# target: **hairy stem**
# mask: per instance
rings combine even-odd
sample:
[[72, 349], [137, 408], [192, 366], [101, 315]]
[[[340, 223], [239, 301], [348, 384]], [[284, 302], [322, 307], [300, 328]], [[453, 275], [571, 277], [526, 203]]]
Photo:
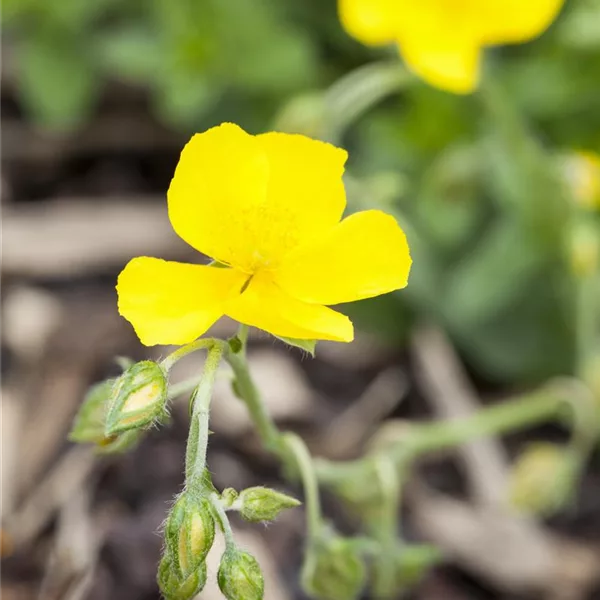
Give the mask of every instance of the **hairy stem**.
[[317, 540], [321, 530], [322, 520], [320, 499], [319, 495], [318, 482], [314, 468], [313, 460], [304, 442], [300, 437], [293, 433], [285, 433], [282, 438], [286, 447], [294, 458], [302, 480], [306, 503], [309, 542], [313, 542]]
[[186, 484], [190, 486], [199, 484], [203, 481], [209, 432], [209, 408], [216, 374], [224, 348], [222, 343], [211, 345], [207, 355], [201, 380], [194, 393], [190, 429], [186, 454]]
[[[558, 418], [571, 393], [561, 385], [550, 385], [536, 392], [483, 409], [471, 416], [458, 420], [414, 424], [408, 425], [402, 436], [394, 443], [381, 450], [393, 460], [397, 467], [403, 467], [409, 461], [424, 455], [448, 449], [484, 436], [498, 435], [519, 430]], [[319, 480], [332, 485], [348, 478], [363, 476], [371, 467], [365, 459], [360, 459], [343, 463], [321, 460], [316, 463]]]
[[280, 434], [274, 422], [268, 413], [258, 390], [253, 381], [250, 374], [244, 352], [235, 353], [228, 351], [225, 355], [225, 359], [229, 364], [234, 372], [237, 392], [240, 394], [247, 407], [253, 422], [264, 445], [269, 450], [278, 454], [281, 446]]
[[216, 345], [222, 345], [223, 341], [212, 338], [201, 338], [181, 347], [176, 350], [164, 359], [161, 363], [162, 367], [168, 372], [176, 362], [185, 356], [200, 349], [206, 349]]
[[224, 507], [218, 495], [213, 492], [208, 498], [213, 509], [214, 516], [224, 536], [227, 550], [235, 547], [235, 543], [232, 530]]

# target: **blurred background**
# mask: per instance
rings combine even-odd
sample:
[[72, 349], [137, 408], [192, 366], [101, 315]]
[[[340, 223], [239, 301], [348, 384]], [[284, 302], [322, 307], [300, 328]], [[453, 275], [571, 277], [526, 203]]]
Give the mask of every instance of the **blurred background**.
[[[453, 96], [408, 76], [394, 48], [370, 50], [349, 37], [339, 25], [335, 0], [4, 0], [2, 4], [2, 532], [2, 597], [8, 600], [48, 599], [153, 600], [159, 597], [154, 579], [162, 542], [157, 533], [171, 498], [181, 487], [188, 413], [185, 398], [174, 407], [172, 425], [150, 433], [131, 454], [107, 458], [65, 441], [74, 415], [89, 385], [120, 372], [113, 357], [156, 358], [167, 355], [166, 348], [143, 348], [116, 308], [115, 277], [131, 257], [145, 255], [194, 262], [196, 254], [171, 231], [164, 197], [181, 149], [191, 134], [225, 121], [235, 121], [252, 134], [275, 129], [324, 138], [350, 150], [346, 183], [350, 210], [379, 207], [398, 216], [407, 233], [415, 262], [407, 290], [344, 307], [359, 329], [354, 344], [319, 343], [315, 360], [253, 331], [250, 341], [250, 364], [278, 425], [300, 431], [314, 454], [342, 460], [361, 455], [374, 436], [412, 420], [456, 418], [537, 388], [556, 376], [578, 376], [593, 388], [600, 406], [597, 270], [588, 263], [599, 243], [600, 165], [592, 154], [600, 151], [600, 1], [569, 0], [550, 30], [530, 44], [487, 50], [483, 87], [472, 96]], [[548, 509], [546, 489], [557, 478], [552, 456], [570, 437], [565, 426], [544, 425], [440, 456], [419, 467], [406, 491], [400, 536], [409, 541], [432, 542], [443, 550], [444, 559], [396, 596], [433, 600], [515, 598], [600, 599], [600, 459], [594, 451], [573, 488], [574, 501]], [[222, 378], [213, 403], [209, 464], [218, 488], [264, 484], [296, 494], [282, 479], [276, 462], [261, 449], [243, 409]], [[304, 526], [302, 510], [293, 510], [267, 529], [236, 522], [240, 542], [255, 553], [265, 572], [268, 600], [304, 599], [298, 583]], [[519, 505], [534, 516], [494, 518], [518, 467], [527, 483]], [[356, 531], [354, 517], [326, 493], [325, 510], [343, 532]], [[531, 442], [544, 442], [550, 462], [531, 460]], [[185, 360], [177, 367], [180, 378], [197, 371], [197, 362]], [[215, 335], [232, 335], [235, 324], [223, 320], [215, 326]], [[201, 598], [221, 597], [209, 584]], [[218, 554], [208, 571], [217, 572]]]

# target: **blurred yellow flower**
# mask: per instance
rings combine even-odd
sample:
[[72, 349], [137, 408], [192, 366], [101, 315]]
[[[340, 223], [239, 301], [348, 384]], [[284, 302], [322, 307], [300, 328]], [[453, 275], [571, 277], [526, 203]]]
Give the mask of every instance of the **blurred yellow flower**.
[[278, 336], [302, 339], [325, 339], [348, 342], [353, 339], [353, 325], [347, 317], [325, 306], [376, 296], [406, 286], [411, 260], [405, 236], [394, 218], [378, 210], [366, 210], [340, 220], [346, 203], [342, 176], [347, 153], [340, 148], [302, 136], [274, 133], [252, 136], [233, 124], [224, 124], [192, 137], [183, 150], [168, 192], [168, 215], [177, 234], [197, 250], [213, 258], [220, 266], [184, 264], [147, 257], [133, 258], [120, 274], [117, 286], [120, 314], [131, 322], [143, 344], [187, 344], [202, 335], [217, 320], [225, 314], [242, 323], [259, 328]]
[[432, 85], [456, 93], [469, 93], [477, 87], [480, 73], [480, 57], [483, 47], [509, 43], [519, 43], [527, 41], [541, 34], [550, 24], [559, 12], [564, 0], [339, 0], [339, 11], [341, 22], [350, 35], [367, 45], [383, 45], [395, 42], [409, 68]]
[[581, 206], [588, 209], [600, 208], [600, 155], [591, 152], [583, 151], [577, 151], [567, 156], [564, 161], [564, 173], [567, 183], [576, 202]]

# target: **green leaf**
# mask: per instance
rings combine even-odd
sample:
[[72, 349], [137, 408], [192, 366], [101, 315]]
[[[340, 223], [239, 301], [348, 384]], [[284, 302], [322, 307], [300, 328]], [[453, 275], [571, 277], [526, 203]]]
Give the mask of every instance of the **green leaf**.
[[202, 73], [188, 73], [174, 67], [161, 74], [154, 96], [155, 109], [164, 121], [176, 127], [196, 127], [202, 119], [217, 103], [222, 91], [220, 87], [215, 85]]
[[311, 357], [315, 357], [316, 340], [308, 340], [291, 338], [280, 336], [273, 336], [289, 345], [299, 348], [305, 351], [311, 355]]
[[41, 126], [56, 129], [71, 129], [82, 123], [90, 114], [95, 100], [98, 83], [97, 75], [86, 52], [82, 48], [80, 40], [54, 32], [35, 35], [25, 38], [17, 49], [19, 66], [19, 91], [26, 109]]
[[164, 49], [160, 43], [150, 32], [140, 27], [124, 27], [103, 35], [95, 41], [95, 51], [101, 64], [108, 70], [126, 79], [134, 82], [145, 83], [156, 79], [157, 71], [164, 63]]

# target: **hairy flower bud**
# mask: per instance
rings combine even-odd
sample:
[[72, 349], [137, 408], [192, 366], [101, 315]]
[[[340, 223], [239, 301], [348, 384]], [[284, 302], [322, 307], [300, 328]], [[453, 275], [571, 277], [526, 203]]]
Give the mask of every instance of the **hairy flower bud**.
[[115, 379], [109, 379], [94, 385], [89, 389], [79, 410], [75, 418], [72, 429], [69, 435], [69, 440], [80, 443], [101, 443], [106, 439], [105, 432], [105, 423], [107, 408], [115, 381]]
[[262, 600], [264, 592], [264, 582], [261, 570], [259, 565], [255, 558], [250, 554], [236, 548], [231, 548], [226, 550], [222, 557], [218, 572], [218, 583], [221, 591], [227, 600]]
[[206, 584], [207, 574], [206, 564], [203, 562], [191, 573], [186, 577], [182, 577], [179, 573], [171, 557], [167, 554], [161, 560], [158, 571], [157, 580], [160, 590], [166, 600], [193, 600]]
[[511, 474], [510, 491], [510, 498], [514, 507], [523, 512], [543, 515], [555, 512], [567, 504], [573, 492], [577, 470], [577, 463], [569, 450], [556, 444], [543, 442], [532, 444], [524, 451], [518, 459]]
[[320, 600], [351, 600], [359, 597], [366, 581], [366, 569], [355, 546], [340, 537], [336, 537], [323, 543], [306, 562], [302, 579], [305, 591]]
[[272, 521], [278, 516], [280, 512], [288, 508], [292, 508], [300, 505], [300, 502], [294, 498], [271, 489], [263, 487], [253, 487], [242, 491], [231, 507], [235, 510], [239, 510], [242, 517], [246, 520], [252, 522]]
[[174, 562], [182, 577], [186, 577], [195, 570], [203, 563], [214, 541], [215, 529], [214, 521], [208, 499], [202, 498], [197, 500], [192, 494], [185, 492], [177, 501], [167, 519], [165, 530], [165, 540]]
[[116, 381], [113, 387], [107, 416], [105, 433], [108, 436], [132, 429], [147, 427], [164, 415], [167, 396], [167, 383], [166, 376], [160, 365], [152, 361], [141, 361], [128, 368]]

